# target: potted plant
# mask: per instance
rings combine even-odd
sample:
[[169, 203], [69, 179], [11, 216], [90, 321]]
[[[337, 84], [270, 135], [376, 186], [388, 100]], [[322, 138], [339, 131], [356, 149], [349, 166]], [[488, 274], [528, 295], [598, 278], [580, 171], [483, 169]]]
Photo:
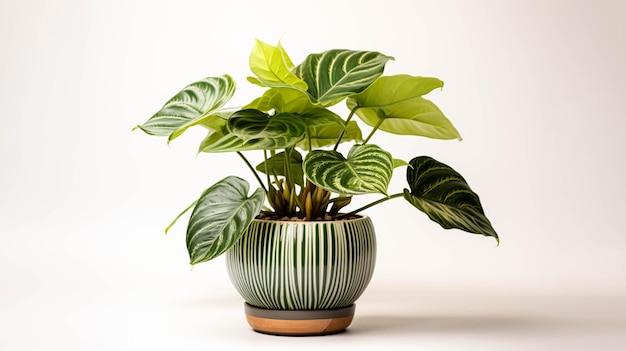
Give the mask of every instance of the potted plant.
[[[446, 229], [454, 228], [499, 239], [485, 214], [478, 197], [460, 174], [447, 165], [427, 156], [419, 156], [407, 161], [394, 158], [384, 147], [370, 143], [373, 134], [382, 132], [442, 139], [460, 139], [459, 133], [436, 105], [422, 96], [444, 85], [440, 79], [405, 75], [383, 76], [384, 66], [392, 57], [373, 51], [332, 50], [310, 55], [296, 67], [281, 45], [274, 46], [257, 40], [250, 55], [251, 83], [265, 88], [264, 93], [241, 108], [230, 108], [225, 106], [235, 91], [235, 81], [228, 75], [206, 78], [188, 85], [143, 124], [136, 127], [151, 135], [164, 136], [171, 142], [193, 126], [203, 126], [209, 131], [198, 147], [202, 153], [232, 153], [241, 159], [259, 184], [251, 194], [248, 181], [232, 175], [209, 187], [166, 228], [166, 232], [185, 212], [191, 211], [187, 228], [186, 242], [192, 265], [212, 259], [224, 253], [232, 282], [244, 299], [247, 320], [255, 331], [283, 335], [305, 335], [334, 333], [345, 329], [352, 320], [355, 302], [370, 281], [375, 263], [376, 244], [372, 220], [361, 213], [367, 208], [395, 198], [402, 198]], [[389, 195], [388, 185], [395, 170], [401, 167], [406, 169], [407, 188]], [[380, 199], [359, 208], [348, 210], [352, 197], [360, 194], [381, 194]], [[345, 100], [347, 108], [345, 119], [328, 108]], [[369, 128], [368, 134], [364, 137], [357, 118]], [[254, 166], [250, 161], [252, 154], [261, 161]]]

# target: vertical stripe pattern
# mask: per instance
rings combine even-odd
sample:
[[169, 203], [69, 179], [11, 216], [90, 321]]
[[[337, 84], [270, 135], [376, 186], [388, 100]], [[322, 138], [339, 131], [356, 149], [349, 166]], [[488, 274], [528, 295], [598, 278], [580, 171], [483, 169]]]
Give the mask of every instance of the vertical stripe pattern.
[[227, 268], [232, 282], [245, 301], [254, 306], [269, 309], [296, 310], [334, 309], [348, 306], [355, 302], [364, 291], [372, 276], [375, 264], [376, 249], [375, 232], [371, 221], [367, 216], [357, 219], [336, 221], [296, 222], [254, 220], [244, 235], [226, 254]]

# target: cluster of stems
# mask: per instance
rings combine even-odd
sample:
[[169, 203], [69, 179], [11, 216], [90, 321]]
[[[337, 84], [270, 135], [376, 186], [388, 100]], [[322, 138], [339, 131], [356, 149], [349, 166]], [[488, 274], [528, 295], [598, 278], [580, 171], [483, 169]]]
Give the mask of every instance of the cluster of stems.
[[[267, 212], [279, 218], [296, 218], [306, 220], [320, 220], [337, 219], [351, 216], [377, 204], [402, 195], [401, 193], [386, 197], [348, 213], [340, 213], [340, 210], [351, 202], [352, 196], [340, 194], [333, 198], [331, 192], [317, 186], [307, 179], [302, 187], [294, 183], [290, 162], [293, 148], [286, 148], [285, 152], [284, 177], [269, 174], [267, 164], [267, 154], [265, 155], [267, 182], [268, 187], [266, 187], [256, 171], [241, 152], [237, 152], [253, 173], [264, 190], [272, 210]], [[375, 126], [362, 144], [366, 144], [380, 126], [382, 120]], [[346, 127], [358, 108], [358, 105], [350, 113], [345, 122]], [[345, 127], [334, 147], [335, 151], [341, 142], [345, 132]], [[273, 182], [270, 177], [274, 178]]]

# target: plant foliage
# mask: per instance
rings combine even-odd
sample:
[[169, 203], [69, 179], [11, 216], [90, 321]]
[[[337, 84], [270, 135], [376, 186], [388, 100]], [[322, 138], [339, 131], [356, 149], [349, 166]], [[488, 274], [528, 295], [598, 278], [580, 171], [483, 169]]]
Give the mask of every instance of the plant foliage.
[[[303, 220], [332, 220], [355, 215], [372, 206], [390, 199], [402, 197], [409, 203], [446, 229], [454, 228], [500, 239], [486, 217], [478, 197], [460, 174], [450, 167], [427, 156], [416, 157], [409, 162], [395, 158], [384, 148], [369, 142], [376, 131], [441, 139], [462, 139], [451, 122], [433, 102], [423, 96], [444, 85], [438, 78], [404, 75], [383, 76], [385, 65], [394, 58], [378, 52], [335, 49], [307, 56], [302, 63], [296, 66], [280, 43], [275, 46], [256, 40], [249, 59], [250, 68], [254, 76], [248, 77], [248, 81], [266, 89], [263, 94], [241, 108], [225, 107], [235, 91], [235, 81], [228, 75], [204, 78], [185, 87], [144, 123], [136, 127], [148, 134], [167, 137], [169, 142], [183, 134], [190, 127], [201, 126], [207, 129], [207, 136], [200, 142], [199, 151], [205, 153], [235, 153], [242, 159], [260, 184], [249, 196], [249, 182], [238, 177], [227, 177], [205, 190], [168, 228], [188, 210], [192, 210], [187, 229], [187, 246], [192, 264], [207, 261], [227, 251], [245, 231], [251, 221], [258, 216], [269, 218], [297, 218]], [[389, 196], [388, 188], [395, 168], [406, 166], [408, 189]], [[347, 213], [341, 210], [350, 204], [353, 196], [362, 194], [382, 194], [382, 199]], [[345, 119], [327, 108], [344, 100], [349, 112]], [[257, 153], [263, 161], [253, 166], [243, 152]], [[355, 116], [370, 128], [369, 133], [365, 139]], [[352, 145], [345, 155], [338, 149], [339, 145], [348, 142]]]

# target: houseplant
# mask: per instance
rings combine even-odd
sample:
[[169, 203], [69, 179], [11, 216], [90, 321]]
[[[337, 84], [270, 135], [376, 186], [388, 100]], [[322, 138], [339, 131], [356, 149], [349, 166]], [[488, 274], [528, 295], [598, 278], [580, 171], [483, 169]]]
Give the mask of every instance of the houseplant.
[[[446, 229], [454, 228], [499, 239], [484, 213], [478, 197], [459, 173], [445, 164], [426, 156], [419, 156], [407, 161], [396, 159], [383, 147], [369, 142], [376, 132], [444, 139], [460, 139], [459, 133], [437, 106], [422, 96], [444, 85], [440, 79], [405, 75], [383, 76], [384, 65], [393, 58], [377, 52], [345, 50], [332, 50], [310, 55], [296, 67], [281, 45], [275, 46], [256, 40], [250, 56], [251, 83], [265, 88], [264, 93], [243, 107], [229, 108], [225, 106], [235, 91], [235, 81], [228, 75], [206, 78], [188, 85], [143, 124], [136, 127], [151, 135], [164, 136], [171, 142], [191, 127], [201, 126], [209, 130], [198, 150], [205, 153], [229, 152], [240, 157], [260, 186], [250, 194], [247, 180], [234, 176], [226, 177], [208, 188], [167, 227], [166, 232], [186, 211], [191, 211], [186, 238], [191, 264], [208, 261], [226, 252], [230, 277], [246, 301], [247, 318], [255, 330], [276, 334], [321, 334], [343, 330], [351, 320], [355, 301], [368, 283], [374, 266], [375, 238], [370, 218], [360, 213], [367, 208], [395, 198], [402, 198]], [[389, 195], [388, 186], [395, 169], [405, 167], [408, 189]], [[348, 210], [352, 197], [360, 194], [381, 194], [380, 199], [359, 208]], [[345, 100], [348, 111], [345, 119], [328, 108]], [[334, 326], [310, 326], [311, 321], [326, 320]], [[364, 137], [355, 116], [368, 127], [369, 133]], [[261, 157], [261, 162], [255, 166], [249, 161], [251, 153]], [[329, 295], [338, 298], [329, 302]]]

